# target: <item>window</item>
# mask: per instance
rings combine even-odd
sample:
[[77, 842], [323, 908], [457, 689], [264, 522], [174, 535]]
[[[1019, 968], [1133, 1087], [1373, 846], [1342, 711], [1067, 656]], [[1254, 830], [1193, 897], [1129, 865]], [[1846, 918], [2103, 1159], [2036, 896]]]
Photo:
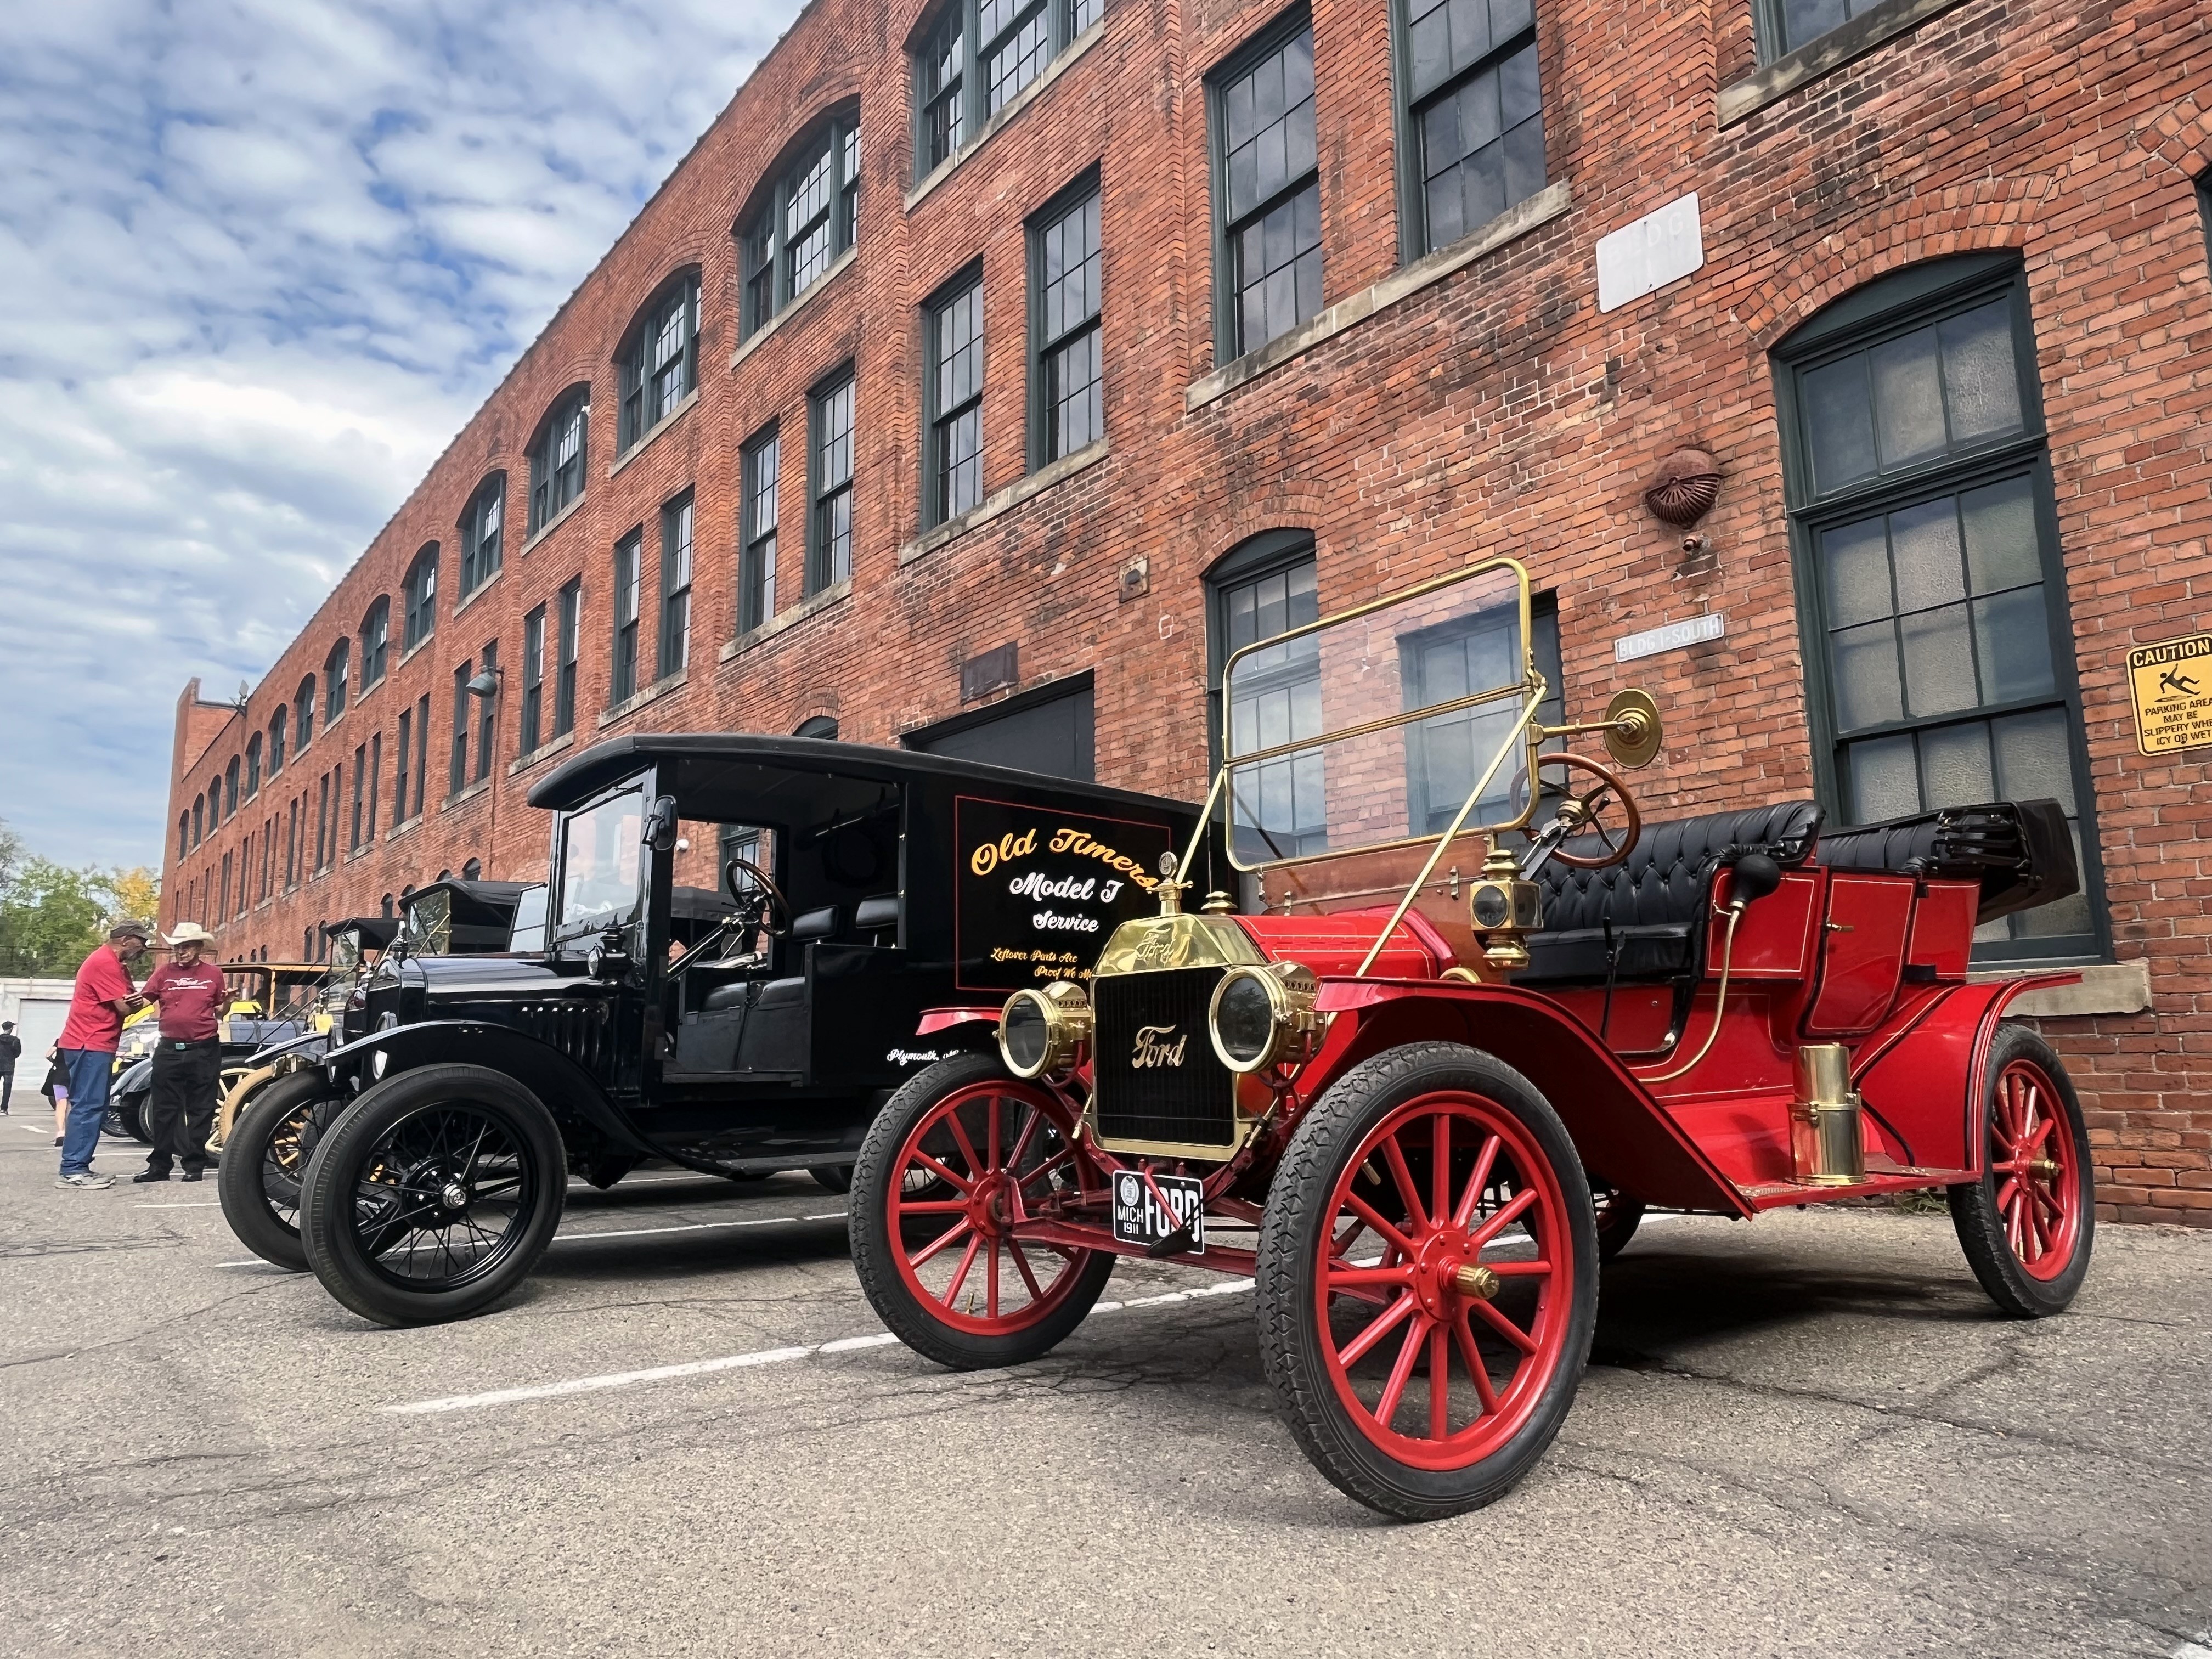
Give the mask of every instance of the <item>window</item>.
[[386, 673], [389, 640], [389, 599], [380, 596], [374, 602], [362, 623], [361, 637], [362, 650], [360, 684], [363, 692], [381, 682]]
[[1994, 799], [2056, 798], [2065, 809], [2084, 874], [2081, 895], [1985, 925], [1976, 936], [1978, 959], [2094, 956], [2102, 950], [2087, 769], [2025, 286], [2014, 257], [1978, 254], [1911, 268], [1836, 301], [1777, 350], [1791, 527], [1817, 762], [1832, 823], [1863, 823]]
[[1406, 258], [1417, 258], [1474, 231], [1544, 187], [1546, 166], [1533, 0], [1401, 0], [1399, 58], [1401, 155], [1407, 158], [1404, 185]]
[[439, 547], [433, 542], [419, 550], [403, 583], [403, 651], [410, 651], [434, 632]]
[[326, 772], [319, 775], [315, 857], [315, 868], [320, 870], [327, 867], [331, 814], [331, 775]]
[[1218, 222], [1217, 349], [1223, 361], [1257, 349], [1321, 310], [1322, 277], [1311, 27], [1301, 15], [1289, 37], [1273, 33], [1219, 73], [1210, 88]]
[[763, 625], [775, 616], [778, 512], [777, 489], [780, 468], [780, 434], [772, 427], [744, 450], [738, 631], [744, 634]]
[[191, 845], [195, 848], [204, 841], [205, 831], [205, 805], [207, 798], [204, 794], [196, 796], [191, 812]]
[[848, 368], [836, 383], [815, 392], [810, 398], [809, 422], [811, 510], [808, 526], [808, 557], [805, 587], [807, 597], [848, 578], [851, 573], [854, 396], [854, 381]]
[[348, 675], [349, 661], [349, 641], [342, 639], [334, 645], [325, 664], [324, 673], [325, 688], [324, 720], [325, 726], [335, 720], [346, 710], [348, 698]]
[[311, 674], [303, 678], [295, 695], [295, 714], [298, 748], [303, 751], [312, 740], [315, 721], [317, 686], [315, 677]]
[[688, 662], [693, 558], [693, 497], [688, 493], [676, 501], [664, 506], [661, 514], [661, 592], [658, 676], [663, 679], [684, 669]]
[[1843, 26], [1847, 21], [1874, 9], [1881, 0], [1756, 0], [1754, 15], [1760, 62], [1771, 62]]
[[750, 337], [806, 291], [855, 240], [860, 143], [856, 111], [840, 114], [826, 123], [763, 194], [758, 209], [740, 233], [744, 274], [742, 329]]
[[[459, 526], [461, 553], [460, 593], [465, 599], [495, 574], [502, 567], [504, 475], [498, 475], [478, 489]], [[579, 464], [574, 494], [581, 492], [581, 467]], [[577, 441], [580, 457], [581, 425], [580, 421]], [[428, 550], [434, 565], [435, 548]], [[430, 576], [434, 585], [434, 567]]]
[[189, 850], [191, 843], [190, 836], [191, 814], [188, 811], [181, 812], [179, 819], [176, 851], [178, 858], [182, 858]]
[[[1218, 749], [1223, 669], [1236, 650], [1318, 619], [1317, 563], [1310, 535], [1285, 530], [1254, 538], [1220, 562], [1208, 579], [1212, 592], [1209, 742]], [[1310, 636], [1262, 655], [1231, 714], [1239, 752], [1319, 735], [1322, 728], [1320, 702], [1321, 668], [1317, 641]], [[1257, 768], [1261, 802], [1239, 810], [1238, 822], [1255, 823], [1271, 843], [1238, 849], [1248, 858], [1294, 856], [1301, 852], [1326, 850], [1328, 842], [1322, 755], [1316, 752], [1287, 755]]]
[[528, 613], [524, 620], [522, 693], [520, 716], [520, 752], [526, 755], [534, 752], [543, 742], [542, 731], [546, 608], [541, 605]]
[[[531, 451], [530, 533], [535, 534], [583, 495], [585, 489], [589, 410], [587, 388], [579, 387], [568, 393], [548, 416]], [[465, 564], [470, 543], [465, 528], [465, 586], [469, 577]], [[483, 571], [477, 578], [481, 581], [491, 573]]]
[[1033, 296], [1031, 394], [1031, 465], [1037, 467], [1083, 448], [1103, 434], [1100, 320], [1101, 293], [1100, 194], [1095, 175], [1079, 185], [1079, 199], [1062, 201], [1048, 209], [1030, 233], [1030, 285]]
[[[481, 783], [489, 776], [495, 754], [495, 720], [497, 694], [496, 688], [489, 696], [471, 692], [477, 707], [477, 759], [474, 780]], [[492, 678], [496, 684], [498, 674], [498, 647], [495, 641], [484, 644], [481, 656], [481, 673]]]
[[463, 864], [460, 878], [472, 882], [481, 879], [483, 868], [480, 860], [472, 856]]
[[471, 675], [471, 664], [465, 659], [453, 672], [453, 706], [448, 782], [449, 798], [459, 794], [467, 785], [468, 716], [469, 694], [466, 688]]
[[574, 725], [580, 627], [580, 579], [574, 579], [561, 589], [558, 599], [557, 665], [554, 718], [554, 736], [568, 734]]
[[362, 842], [362, 816], [367, 776], [367, 748], [364, 744], [357, 746], [354, 753], [352, 800], [349, 851], [358, 850]]
[[412, 780], [412, 795], [415, 813], [419, 817], [427, 811], [427, 762], [431, 743], [431, 696], [427, 692], [420, 697], [416, 708], [414, 726], [416, 736]]
[[982, 292], [980, 266], [957, 280], [955, 287], [927, 307], [926, 415], [928, 449], [924, 525], [939, 524], [978, 505], [982, 496], [981, 409], [983, 385]]
[[413, 717], [411, 709], [403, 709], [398, 718], [392, 815], [395, 826], [405, 823], [408, 819], [409, 787], [410, 776], [411, 740], [413, 734]]
[[[365, 817], [365, 841], [372, 844], [377, 837], [378, 803], [382, 763], [381, 732], [372, 733], [369, 742], [367, 776], [368, 797]], [[356, 788], [361, 781], [357, 774]]]
[[225, 821], [228, 821], [237, 811], [240, 797], [240, 761], [234, 757], [228, 762], [224, 774], [223, 783], [224, 806], [223, 814]]
[[272, 778], [282, 772], [286, 758], [286, 744], [289, 715], [288, 708], [280, 705], [272, 718], [269, 731], [268, 754], [268, 773]]
[[840, 723], [834, 716], [815, 715], [802, 721], [793, 732], [793, 736], [833, 741], [836, 740], [840, 734]]
[[262, 777], [263, 741], [261, 735], [257, 732], [249, 738], [246, 752], [246, 775], [243, 798], [250, 800], [258, 794]]
[[653, 427], [674, 410], [696, 386], [698, 314], [698, 276], [694, 271], [681, 277], [650, 306], [626, 342], [620, 361], [621, 398], [617, 452], [626, 453]]
[[609, 698], [610, 707], [624, 702], [636, 692], [642, 569], [641, 531], [633, 531], [616, 544], [613, 568], [613, 646]]
[[924, 175], [950, 158], [963, 142], [1037, 78], [1053, 59], [1103, 17], [1103, 0], [952, 0], [915, 49], [913, 60], [918, 118], [916, 174]]

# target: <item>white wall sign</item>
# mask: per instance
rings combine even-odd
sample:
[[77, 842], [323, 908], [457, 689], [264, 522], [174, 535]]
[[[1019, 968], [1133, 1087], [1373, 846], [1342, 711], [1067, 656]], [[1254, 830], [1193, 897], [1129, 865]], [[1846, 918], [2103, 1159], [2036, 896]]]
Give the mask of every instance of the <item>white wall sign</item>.
[[1709, 642], [1724, 637], [1726, 632], [1724, 615], [1716, 611], [1620, 638], [1615, 643], [1616, 662], [1626, 662], [1697, 644]]
[[1698, 195], [1693, 191], [1598, 240], [1595, 247], [1600, 313], [1613, 311], [1698, 270], [1705, 262]]

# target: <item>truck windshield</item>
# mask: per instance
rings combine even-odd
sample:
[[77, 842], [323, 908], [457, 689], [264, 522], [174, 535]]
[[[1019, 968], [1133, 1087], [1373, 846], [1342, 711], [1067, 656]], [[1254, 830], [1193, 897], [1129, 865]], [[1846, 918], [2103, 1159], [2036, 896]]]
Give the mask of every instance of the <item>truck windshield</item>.
[[626, 925], [635, 919], [640, 896], [640, 857], [645, 802], [641, 787], [621, 792], [566, 818], [562, 831], [559, 915], [556, 937], [562, 939], [605, 927]]
[[544, 884], [536, 884], [526, 888], [519, 896], [510, 930], [509, 950], [518, 954], [541, 951], [544, 946], [548, 890]]

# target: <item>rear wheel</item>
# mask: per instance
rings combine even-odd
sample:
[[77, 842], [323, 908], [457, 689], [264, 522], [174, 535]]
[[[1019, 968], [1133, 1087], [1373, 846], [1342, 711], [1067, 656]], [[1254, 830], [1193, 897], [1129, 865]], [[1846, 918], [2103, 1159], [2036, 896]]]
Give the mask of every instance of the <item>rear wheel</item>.
[[1978, 1280], [1999, 1307], [2014, 1317], [2040, 1318], [2064, 1310], [2077, 1292], [2088, 1267], [2094, 1227], [2094, 1175], [2087, 1130], [2077, 1097], [2058, 1058], [2039, 1036], [2023, 1025], [2001, 1025], [1985, 1062], [1986, 1084], [1982, 1115], [1985, 1170], [1981, 1180], [1948, 1188], [1947, 1194], [1955, 1230]]
[[1335, 1486], [1373, 1509], [1407, 1519], [1434, 1519], [1479, 1507], [1504, 1495], [1545, 1451], [1571, 1407], [1587, 1360], [1596, 1309], [1598, 1249], [1589, 1186], [1565, 1127], [1534, 1086], [1496, 1058], [1456, 1044], [1419, 1043], [1386, 1053], [1358, 1065], [1328, 1091], [1292, 1133], [1261, 1224], [1256, 1291], [1263, 1363], [1302, 1449]]
[[225, 1142], [216, 1182], [226, 1219], [242, 1243], [262, 1259], [291, 1271], [305, 1271], [309, 1265], [298, 1231], [301, 1185], [317, 1141], [348, 1103], [329, 1093], [319, 1072], [304, 1071], [270, 1081], [240, 1108]]
[[1017, 1221], [1056, 1190], [1074, 1190], [1079, 1181], [1073, 1115], [1048, 1088], [1008, 1077], [994, 1056], [963, 1054], [935, 1063], [908, 1080], [873, 1121], [854, 1169], [849, 1228], [858, 1276], [877, 1313], [908, 1346], [941, 1364], [966, 1370], [1021, 1364], [1050, 1351], [1085, 1317], [1113, 1272], [1113, 1254], [1018, 1238]]
[[131, 1139], [145, 1145], [152, 1145], [151, 1129], [147, 1121], [146, 1109], [150, 1098], [149, 1091], [140, 1091], [113, 1096], [103, 1122], [103, 1133], [112, 1136]]
[[366, 1318], [391, 1326], [440, 1322], [475, 1315], [511, 1292], [532, 1271], [554, 1236], [564, 1200], [566, 1159], [557, 1125], [536, 1096], [506, 1075], [473, 1066], [450, 1065], [404, 1073], [369, 1089], [324, 1136], [309, 1165], [301, 1213], [301, 1231], [309, 1265], [334, 1298]]

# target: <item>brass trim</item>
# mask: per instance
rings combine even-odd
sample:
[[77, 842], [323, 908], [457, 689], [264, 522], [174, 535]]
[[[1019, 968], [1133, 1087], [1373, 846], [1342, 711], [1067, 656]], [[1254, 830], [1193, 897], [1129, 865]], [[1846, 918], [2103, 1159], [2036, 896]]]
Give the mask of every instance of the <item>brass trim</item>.
[[[1315, 1012], [1319, 979], [1311, 969], [1293, 961], [1280, 960], [1259, 967], [1237, 967], [1224, 974], [1212, 994], [1206, 1015], [1207, 1031], [1213, 1051], [1225, 1068], [1241, 1077], [1255, 1074], [1279, 1063], [1299, 1066], [1313, 1055], [1328, 1021]], [[1227, 1050], [1219, 1035], [1218, 1018], [1222, 1000], [1230, 987], [1246, 978], [1261, 984], [1269, 1005], [1270, 1030], [1267, 1042], [1258, 1057], [1249, 1062], [1237, 1060]]]
[[1227, 915], [1182, 913], [1131, 920], [1120, 924], [1102, 951], [1094, 967], [1093, 978], [1152, 971], [1168, 971], [1195, 967], [1263, 966], [1269, 960], [1240, 927]]
[[1446, 702], [1333, 730], [1316, 738], [1292, 740], [1267, 748], [1246, 751], [1224, 760], [1224, 769], [1231, 770], [1381, 731], [1417, 724], [1431, 719], [1524, 694], [1528, 688], [1526, 683], [1515, 683]]
[[1492, 1300], [1503, 1286], [1503, 1279], [1493, 1270], [1478, 1264], [1464, 1264], [1458, 1268], [1453, 1277], [1453, 1285], [1461, 1294], [1486, 1301]]
[[1159, 1157], [1224, 1164], [1235, 1157], [1242, 1149], [1252, 1129], [1260, 1120], [1238, 1118], [1235, 1139], [1227, 1143], [1184, 1143], [1109, 1139], [1097, 1129], [1094, 1103], [1086, 1105], [1084, 1122], [1095, 1145], [1116, 1155]]
[[[1091, 1034], [1093, 1016], [1085, 991], [1073, 981], [1056, 981], [1041, 988], [1024, 988], [1012, 994], [1002, 1008], [994, 1036], [1002, 1063], [1017, 1077], [1027, 1081], [1077, 1065]], [[1018, 1064], [1008, 1050], [1006, 1039], [1006, 1019], [1016, 1004], [1027, 1000], [1040, 1009], [1045, 1027], [1045, 1048], [1037, 1065], [1030, 1068]]]

